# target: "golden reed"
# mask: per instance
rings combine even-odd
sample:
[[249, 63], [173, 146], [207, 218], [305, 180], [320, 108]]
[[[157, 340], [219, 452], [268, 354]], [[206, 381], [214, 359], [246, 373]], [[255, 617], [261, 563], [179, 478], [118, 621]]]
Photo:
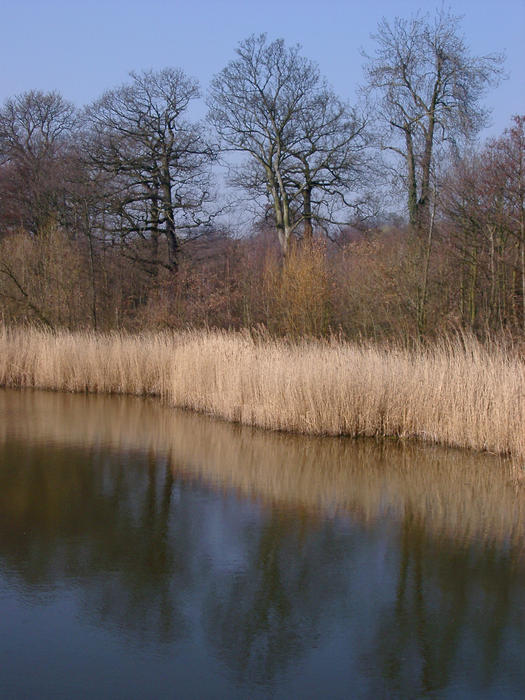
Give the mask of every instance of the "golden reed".
[[165, 404], [192, 409], [253, 426], [316, 435], [387, 436], [410, 438], [509, 455], [522, 463], [525, 459], [525, 362], [502, 347], [485, 348], [474, 339], [447, 341], [428, 349], [411, 350], [341, 342], [301, 341], [294, 343], [241, 333], [190, 331], [180, 333], [106, 334], [54, 332], [31, 328], [17, 329], [1, 328], [0, 333], [0, 385], [77, 392], [113, 393], [160, 397]]

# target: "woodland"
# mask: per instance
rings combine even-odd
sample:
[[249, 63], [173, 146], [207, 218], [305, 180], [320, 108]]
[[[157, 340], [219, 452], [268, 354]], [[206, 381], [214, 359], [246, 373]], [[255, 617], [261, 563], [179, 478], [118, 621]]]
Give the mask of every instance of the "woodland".
[[[339, 336], [349, 339], [431, 339], [459, 331], [484, 337], [522, 338], [525, 325], [525, 115], [510, 116], [507, 128], [497, 138], [479, 139], [490, 118], [482, 100], [505, 77], [503, 55], [473, 56], [462, 36], [460, 19], [444, 11], [381, 22], [374, 35], [374, 50], [365, 57], [358, 103], [351, 105], [335, 93], [317, 65], [283, 40], [255, 34], [240, 42], [233, 58], [204, 89], [182, 68], [132, 72], [125, 84], [106, 90], [94, 103], [76, 107], [56, 92], [34, 90], [10, 97], [0, 108], [0, 321], [6, 326], [34, 324], [53, 330], [94, 331], [178, 330], [187, 328], [264, 329], [274, 336], [303, 337]], [[194, 105], [206, 99], [206, 119], [193, 120]]]

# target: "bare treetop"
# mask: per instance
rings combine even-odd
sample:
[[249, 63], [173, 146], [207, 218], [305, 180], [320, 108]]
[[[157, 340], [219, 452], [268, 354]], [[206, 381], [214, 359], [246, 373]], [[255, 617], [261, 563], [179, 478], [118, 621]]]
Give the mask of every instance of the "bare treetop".
[[76, 124], [76, 111], [73, 105], [56, 92], [46, 93], [34, 90], [9, 99], [0, 110], [0, 162], [9, 187], [11, 204], [8, 208], [13, 214], [11, 225], [23, 226], [34, 234], [42, 231], [51, 220], [61, 218], [58, 212], [63, 209], [66, 162]]
[[392, 24], [383, 18], [375, 35], [376, 49], [374, 55], [367, 55], [365, 92], [373, 98], [377, 117], [382, 129], [382, 145], [402, 158], [404, 162], [410, 221], [416, 229], [421, 227], [428, 216], [430, 179], [436, 145], [445, 142], [456, 143], [460, 140], [472, 137], [486, 124], [488, 113], [479, 102], [487, 88], [497, 83], [502, 75], [502, 56], [498, 54], [476, 57], [471, 56], [458, 27], [461, 19], [441, 9], [432, 16], [419, 14], [409, 19], [396, 18]]
[[364, 120], [352, 109], [335, 95], [321, 76], [317, 65], [301, 55], [299, 46], [287, 47], [282, 38], [269, 43], [265, 34], [253, 35], [239, 44], [237, 55], [212, 81], [209, 99], [209, 118], [216, 129], [224, 149], [247, 153], [249, 162], [235, 172], [234, 181], [257, 197], [266, 198], [271, 207], [282, 250], [286, 252], [290, 236], [302, 227], [304, 235], [311, 235], [314, 223], [321, 225], [332, 220], [337, 206], [348, 205], [352, 190], [361, 177], [361, 169], [366, 141], [364, 137]]
[[32, 90], [7, 100], [0, 112], [0, 162], [5, 162], [21, 156], [37, 158], [51, 154], [52, 149], [57, 147], [61, 140], [71, 133], [74, 125], [75, 107], [56, 92], [44, 93], [40, 91]]
[[173, 129], [177, 120], [186, 110], [190, 102], [200, 96], [200, 90], [197, 81], [187, 76], [179, 69], [166, 68], [158, 72], [146, 71], [140, 73], [130, 72], [131, 82], [106, 92], [88, 111], [94, 127], [109, 133], [113, 129], [120, 131], [125, 122], [129, 133], [145, 135], [146, 127], [156, 131]]
[[153, 241], [154, 257], [158, 264], [158, 245], [159, 237], [167, 241], [168, 269], [175, 270], [178, 264], [181, 233], [209, 222], [210, 214], [205, 207], [213, 199], [210, 166], [215, 154], [206, 136], [203, 124], [187, 121], [185, 113], [191, 101], [200, 95], [198, 83], [179, 69], [168, 68], [155, 72], [130, 73], [130, 82], [104, 94], [102, 98], [86, 109], [85, 118], [89, 133], [87, 148], [92, 163], [112, 176], [114, 185], [113, 209], [116, 216], [115, 226], [124, 238], [128, 235], [149, 238]]

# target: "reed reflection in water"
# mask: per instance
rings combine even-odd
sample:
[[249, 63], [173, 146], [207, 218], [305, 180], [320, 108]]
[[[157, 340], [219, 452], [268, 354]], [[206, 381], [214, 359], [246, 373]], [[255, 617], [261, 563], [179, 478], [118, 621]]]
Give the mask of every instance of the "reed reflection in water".
[[[63, 597], [75, 599], [69, 635], [82, 635], [94, 627], [111, 635], [111, 644], [100, 642], [99, 678], [111, 664], [121, 667], [119, 691], [133, 697], [154, 687], [161, 693], [176, 682], [182, 696], [313, 695], [336, 697], [411, 697], [435, 693], [517, 694], [524, 686], [525, 616], [525, 496], [506, 461], [442, 448], [274, 434], [237, 426], [161, 407], [155, 401], [3, 390], [0, 394], [0, 572], [0, 610], [26, 609], [63, 612]], [[24, 660], [5, 634], [0, 641], [0, 653], [24, 679]], [[94, 671], [66, 654], [58, 641], [52, 649], [84, 680]], [[33, 628], [28, 654], [46, 656], [45, 645]], [[51, 694], [62, 689], [56, 675], [39, 684]], [[15, 680], [1, 681], [0, 690], [13, 689]]]

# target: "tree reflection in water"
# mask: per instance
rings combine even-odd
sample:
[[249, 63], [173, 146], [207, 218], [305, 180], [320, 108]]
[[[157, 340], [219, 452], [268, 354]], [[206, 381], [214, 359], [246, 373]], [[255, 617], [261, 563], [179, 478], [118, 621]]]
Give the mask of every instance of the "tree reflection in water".
[[332, 617], [344, 614], [348, 589], [348, 572], [344, 564], [345, 559], [350, 560], [352, 539], [358, 534], [354, 531], [341, 531], [329, 521], [322, 521], [303, 512], [282, 512], [276, 508], [271, 510], [258, 531], [250, 530], [246, 533], [245, 544], [248, 554], [247, 565], [234, 576], [223, 576], [215, 581], [208, 594], [205, 617], [209, 642], [216, 647], [216, 652], [234, 671], [239, 680], [263, 684], [269, 682], [285, 671], [297, 659], [320, 643], [323, 625]]

